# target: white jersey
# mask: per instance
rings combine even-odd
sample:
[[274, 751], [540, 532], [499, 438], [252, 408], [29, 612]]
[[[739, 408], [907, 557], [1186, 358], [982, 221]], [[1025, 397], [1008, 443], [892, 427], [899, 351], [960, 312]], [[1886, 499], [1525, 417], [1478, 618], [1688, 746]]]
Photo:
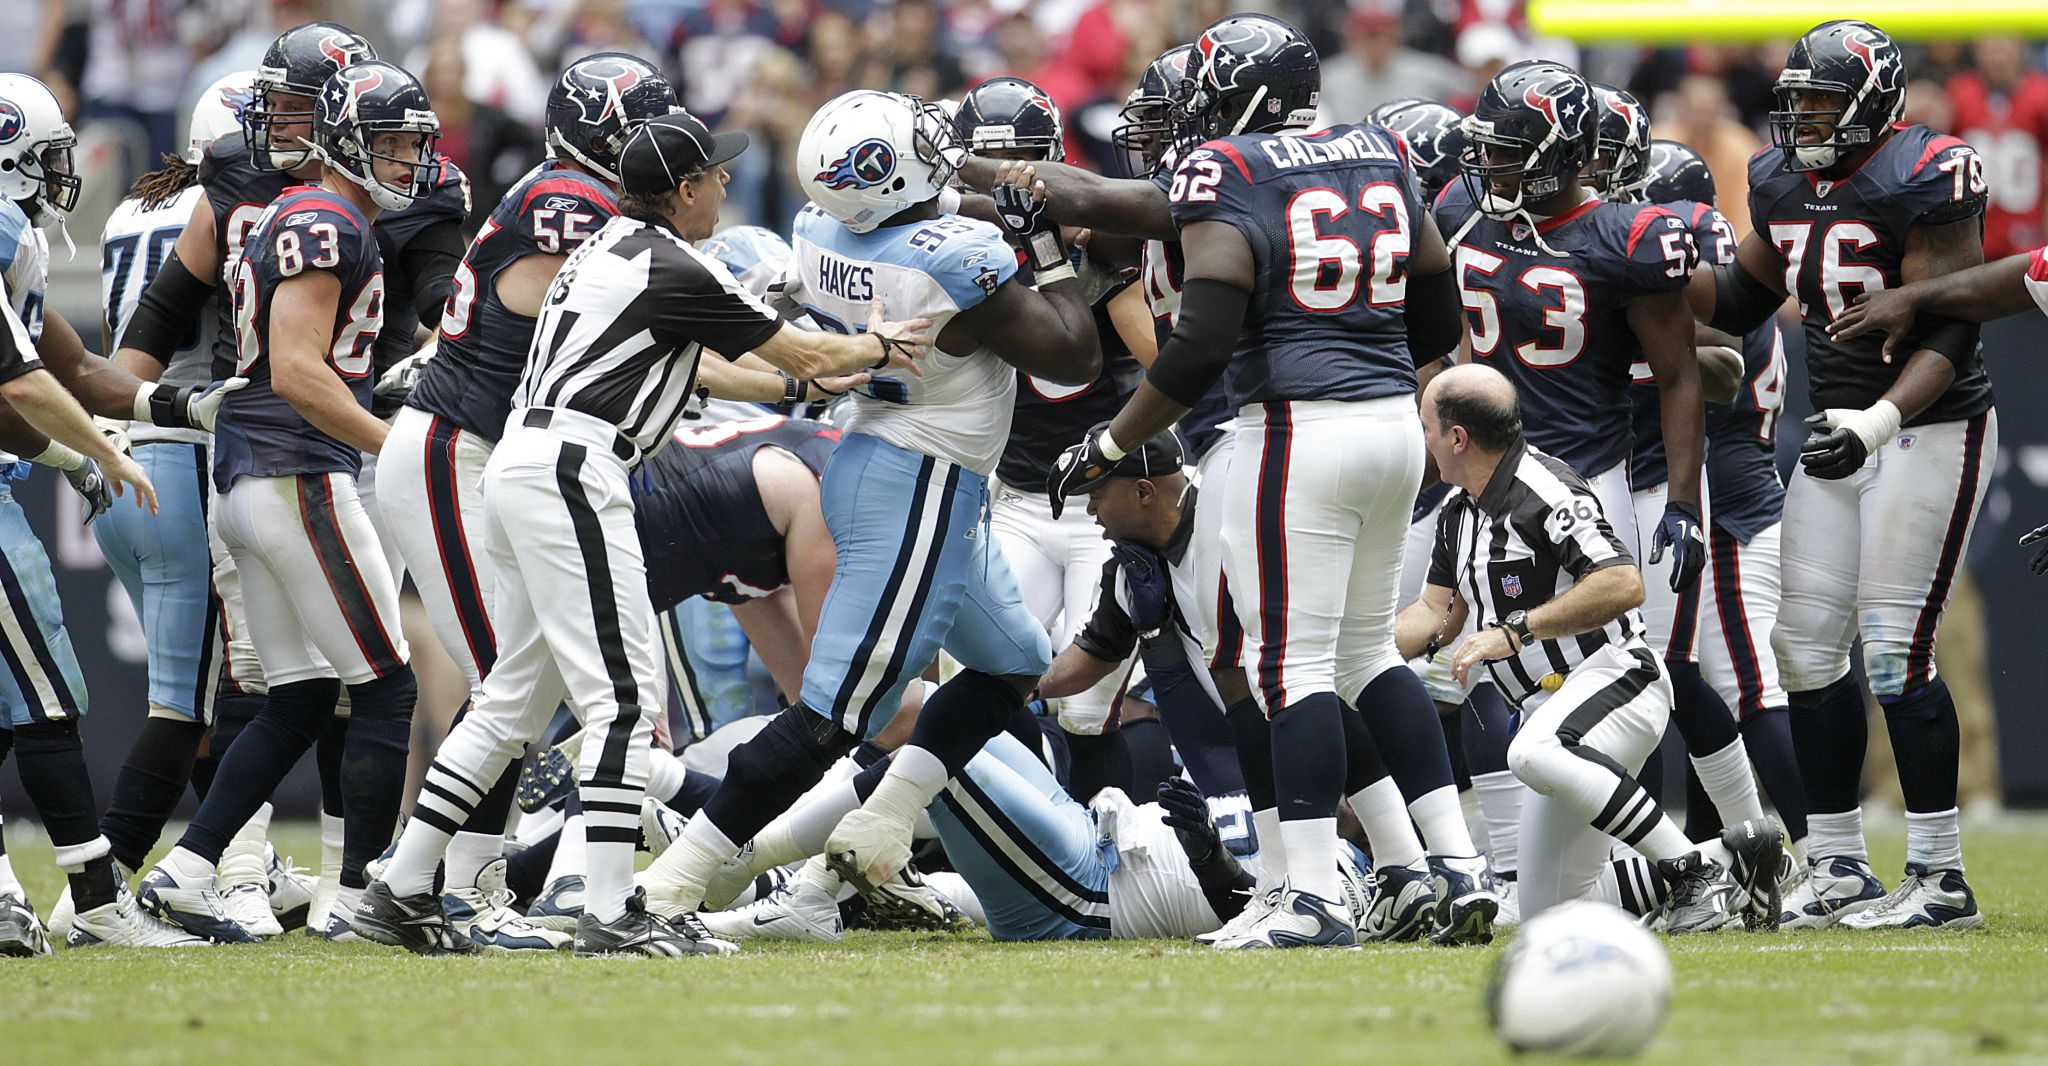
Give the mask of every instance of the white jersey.
[[[194, 184], [169, 201], [154, 208], [145, 208], [138, 198], [123, 199], [109, 218], [103, 232], [101, 273], [103, 318], [117, 348], [142, 296], [168, 258], [195, 206], [204, 200], [204, 189]], [[205, 385], [211, 378], [211, 354], [220, 316], [211, 309], [199, 314], [196, 341], [177, 350], [158, 380], [172, 386]], [[131, 423], [130, 439], [136, 443], [168, 441], [201, 442], [207, 434], [195, 429], [166, 429], [146, 423]]]
[[1207, 900], [1174, 831], [1163, 822], [1164, 808], [1157, 803], [1135, 804], [1120, 789], [1103, 789], [1089, 804], [1103, 835], [1114, 844], [1118, 857], [1117, 867], [1110, 872], [1107, 894], [1112, 939], [1187, 938], [1219, 928], [1222, 924]]
[[[818, 327], [846, 334], [865, 330], [871, 303], [882, 300], [888, 320], [931, 319], [930, 336], [937, 337], [958, 313], [976, 306], [1017, 273], [1016, 255], [993, 224], [950, 215], [918, 223], [882, 227], [858, 235], [814, 205], [806, 205], [795, 221], [797, 299]], [[843, 426], [919, 453], [957, 463], [986, 477], [993, 473], [1009, 436], [1017, 375], [1012, 368], [986, 349], [954, 354], [936, 348], [920, 362], [922, 377], [903, 371], [881, 373], [854, 393]]]
[[[31, 346], [39, 344], [43, 328], [49, 257], [47, 238], [11, 200], [0, 199], [0, 276], [4, 281], [7, 303], [25, 330]], [[12, 464], [19, 457], [0, 450], [0, 465]]]

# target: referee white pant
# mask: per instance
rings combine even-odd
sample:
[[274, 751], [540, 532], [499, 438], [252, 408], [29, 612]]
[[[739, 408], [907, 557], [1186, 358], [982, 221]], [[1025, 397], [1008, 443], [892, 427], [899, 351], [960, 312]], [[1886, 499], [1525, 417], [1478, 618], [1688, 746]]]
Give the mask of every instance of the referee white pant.
[[1559, 903], [1589, 896], [1600, 881], [1615, 841], [1638, 846], [1665, 820], [1660, 807], [1631, 779], [1660, 740], [1668, 721], [1673, 692], [1661, 658], [1637, 643], [1633, 648], [1609, 645], [1579, 663], [1554, 693], [1536, 692], [1524, 702], [1521, 725], [1508, 751], [1509, 768], [1530, 790], [1521, 803], [1518, 890], [1523, 921]]
[[404, 518], [387, 524], [397, 552], [418, 593], [428, 619], [443, 646], [469, 682], [472, 701], [481, 699], [481, 677], [489, 672], [497, 654], [492, 615], [495, 570], [487, 547], [483, 481], [485, 468], [493, 449], [492, 443], [418, 408], [406, 407], [395, 418], [377, 468], [377, 491], [387, 516]]
[[[1110, 556], [1111, 544], [1084, 507], [1068, 507], [1060, 519], [1053, 518], [1048, 496], [1003, 486], [991, 509], [991, 525], [1030, 613], [1049, 634], [1055, 654], [1069, 645], [1091, 617], [1099, 599], [1102, 568]], [[1058, 722], [1067, 733], [1092, 736], [1103, 734], [1129, 671], [1116, 669], [1087, 691], [1057, 701]]]
[[[586, 729], [577, 775], [585, 819], [588, 877], [585, 910], [603, 923], [620, 918], [630, 888], [656, 717], [667, 706], [664, 674], [634, 512], [622, 439], [610, 422], [564, 409], [515, 410], [483, 473], [486, 543], [497, 573], [494, 608], [499, 657], [483, 684], [481, 698], [444, 741], [431, 767], [393, 863], [394, 872], [430, 868], [508, 764], [538, 735], [565, 696]], [[535, 416], [547, 419], [545, 427], [524, 424]]]

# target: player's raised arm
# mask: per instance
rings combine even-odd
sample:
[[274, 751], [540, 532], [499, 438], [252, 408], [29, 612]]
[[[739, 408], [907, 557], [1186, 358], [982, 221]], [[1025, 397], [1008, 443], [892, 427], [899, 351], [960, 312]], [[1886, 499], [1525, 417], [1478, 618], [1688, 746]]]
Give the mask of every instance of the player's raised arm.
[[[1137, 237], [1171, 240], [1175, 235], [1166, 192], [1150, 180], [1111, 178], [1061, 163], [1039, 162], [1030, 164], [1045, 185], [1049, 216], [1060, 224]], [[969, 156], [959, 170], [960, 181], [979, 191], [990, 192], [1012, 181], [1012, 171], [1027, 164]]]

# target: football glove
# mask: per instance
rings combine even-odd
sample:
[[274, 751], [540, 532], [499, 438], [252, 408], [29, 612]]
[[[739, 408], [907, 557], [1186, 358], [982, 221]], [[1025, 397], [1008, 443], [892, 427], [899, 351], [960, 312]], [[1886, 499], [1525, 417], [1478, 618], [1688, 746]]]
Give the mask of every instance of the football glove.
[[1062, 515], [1066, 499], [1088, 493], [1108, 480], [1116, 462], [1103, 455], [1101, 441], [1110, 424], [1104, 421], [1091, 428], [1082, 441], [1065, 449], [1055, 461], [1047, 486], [1052, 514], [1056, 521]]
[[1211, 819], [1206, 800], [1197, 787], [1185, 777], [1175, 776], [1167, 779], [1158, 786], [1157, 795], [1163, 811], [1162, 822], [1173, 830], [1189, 858], [1191, 866], [1200, 866], [1214, 859], [1224, 848]]
[[373, 396], [380, 398], [388, 398], [403, 402], [414, 388], [435, 351], [435, 347], [431, 345], [395, 363], [380, 376], [373, 387]]
[[1132, 624], [1140, 633], [1152, 633], [1162, 628], [1168, 620], [1171, 605], [1169, 577], [1165, 560], [1157, 551], [1133, 541], [1115, 541], [1111, 553], [1118, 563], [1124, 590], [1123, 605]]
[[62, 470], [63, 476], [84, 501], [85, 507], [84, 523], [89, 526], [94, 519], [108, 510], [114, 502], [113, 486], [104, 475], [96, 461], [87, 456], [78, 468], [71, 470]]
[[1662, 561], [1667, 549], [1672, 552], [1673, 562], [1670, 579], [1672, 592], [1684, 592], [1696, 583], [1705, 565], [1707, 549], [1702, 523], [1697, 508], [1680, 502], [1670, 502], [1652, 537], [1649, 561], [1654, 564]]
[[1855, 474], [1873, 453], [1898, 432], [1903, 418], [1897, 407], [1888, 401], [1880, 400], [1871, 407], [1863, 410], [1840, 408], [1827, 409], [1805, 419], [1811, 433], [1801, 449], [1800, 461], [1809, 476], [1826, 480], [1839, 480]]
[[[2048, 524], [2034, 529], [2019, 540], [2018, 544], [2023, 547], [2030, 546], [2048, 539]], [[2048, 547], [2044, 547], [2035, 556], [2030, 566], [2031, 573], [2038, 575], [2048, 574]]]

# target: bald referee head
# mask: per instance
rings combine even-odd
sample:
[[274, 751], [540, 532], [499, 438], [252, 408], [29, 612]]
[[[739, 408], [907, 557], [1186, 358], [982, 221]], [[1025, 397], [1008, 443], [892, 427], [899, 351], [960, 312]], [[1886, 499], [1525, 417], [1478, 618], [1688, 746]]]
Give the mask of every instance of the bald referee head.
[[1466, 364], [1449, 368], [1435, 377], [1425, 389], [1420, 411], [1427, 448], [1444, 481], [1477, 495], [1483, 490], [1502, 456], [1521, 438], [1522, 430], [1517, 394], [1512, 384], [1500, 373], [1486, 366]]

